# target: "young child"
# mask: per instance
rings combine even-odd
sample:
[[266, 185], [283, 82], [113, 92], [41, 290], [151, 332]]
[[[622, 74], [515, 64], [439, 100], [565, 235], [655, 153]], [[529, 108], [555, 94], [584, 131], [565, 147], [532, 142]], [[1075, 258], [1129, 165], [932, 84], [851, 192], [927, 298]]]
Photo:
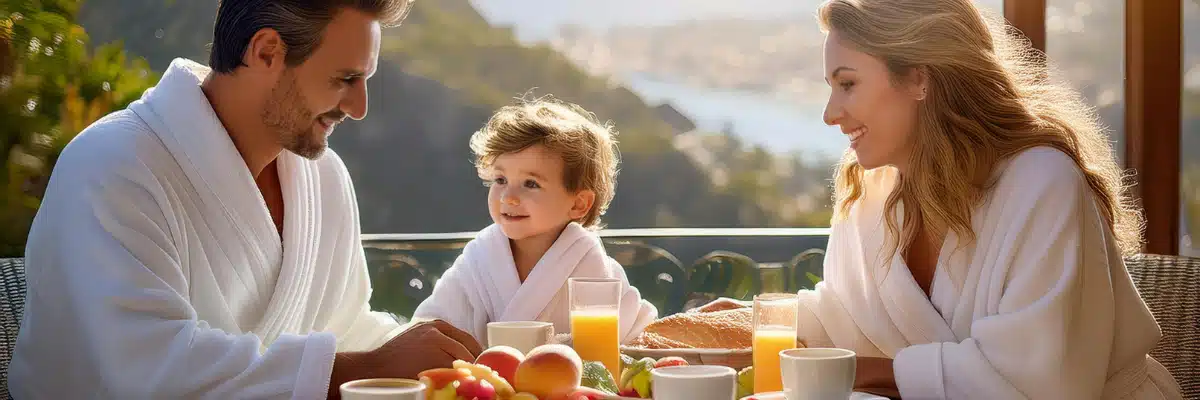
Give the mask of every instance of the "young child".
[[537, 320], [554, 323], [555, 334], [570, 333], [568, 282], [569, 277], [616, 278], [623, 282], [620, 303], [620, 342], [633, 341], [657, 316], [656, 307], [640, 298], [639, 290], [629, 285], [621, 264], [608, 257], [595, 231], [614, 194], [618, 160], [610, 128], [595, 121], [590, 113], [575, 105], [549, 101], [537, 101], [501, 108], [470, 141], [479, 174], [489, 188], [488, 207], [493, 224], [480, 231], [437, 282], [432, 294], [414, 311], [413, 320], [441, 319], [471, 334], [486, 347], [488, 322]]

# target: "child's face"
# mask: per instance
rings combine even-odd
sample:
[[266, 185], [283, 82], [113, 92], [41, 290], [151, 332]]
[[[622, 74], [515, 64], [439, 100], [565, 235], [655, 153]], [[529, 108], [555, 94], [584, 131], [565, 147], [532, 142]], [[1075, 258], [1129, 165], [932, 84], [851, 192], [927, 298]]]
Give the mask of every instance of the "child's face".
[[584, 217], [592, 205], [594, 194], [586, 190], [575, 193], [568, 191], [564, 185], [565, 164], [562, 157], [541, 145], [535, 145], [519, 152], [500, 155], [494, 160], [488, 199], [490, 216], [510, 239], [517, 240], [540, 236], [556, 235], [571, 221]]

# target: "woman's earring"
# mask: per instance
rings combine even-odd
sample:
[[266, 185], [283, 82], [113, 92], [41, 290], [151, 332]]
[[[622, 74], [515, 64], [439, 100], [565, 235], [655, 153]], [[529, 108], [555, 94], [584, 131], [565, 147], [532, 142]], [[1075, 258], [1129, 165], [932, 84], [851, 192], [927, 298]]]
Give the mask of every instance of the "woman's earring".
[[915, 100], [919, 101], [923, 101], [927, 96], [927, 88], [922, 88], [922, 90], [920, 96]]

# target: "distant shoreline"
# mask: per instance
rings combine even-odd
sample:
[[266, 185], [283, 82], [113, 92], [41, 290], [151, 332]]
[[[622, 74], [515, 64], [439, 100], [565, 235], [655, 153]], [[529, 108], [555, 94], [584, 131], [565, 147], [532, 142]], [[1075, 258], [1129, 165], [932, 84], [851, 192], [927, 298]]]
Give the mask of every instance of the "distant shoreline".
[[837, 159], [848, 146], [848, 142], [837, 128], [828, 126], [821, 120], [822, 106], [800, 104], [756, 93], [726, 89], [714, 89], [698, 88], [678, 81], [642, 73], [634, 73], [612, 77], [643, 98], [651, 106], [669, 103], [693, 120], [700, 130], [720, 132], [727, 122], [731, 125], [735, 134], [750, 144], [761, 145], [773, 153], [782, 154], [797, 152], [820, 158]]

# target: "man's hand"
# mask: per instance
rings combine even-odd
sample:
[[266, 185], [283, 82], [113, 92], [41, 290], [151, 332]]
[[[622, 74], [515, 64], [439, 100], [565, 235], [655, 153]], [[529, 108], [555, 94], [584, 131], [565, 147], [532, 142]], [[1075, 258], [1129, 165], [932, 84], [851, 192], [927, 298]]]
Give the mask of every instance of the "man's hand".
[[420, 372], [436, 368], [451, 368], [453, 360], [473, 361], [482, 351], [480, 344], [470, 335], [441, 320], [434, 320], [417, 323], [379, 348], [368, 352], [350, 353], [338, 353], [335, 358], [329, 391], [329, 399], [340, 398], [339, 386], [348, 381], [371, 378], [402, 378], [415, 379]]

